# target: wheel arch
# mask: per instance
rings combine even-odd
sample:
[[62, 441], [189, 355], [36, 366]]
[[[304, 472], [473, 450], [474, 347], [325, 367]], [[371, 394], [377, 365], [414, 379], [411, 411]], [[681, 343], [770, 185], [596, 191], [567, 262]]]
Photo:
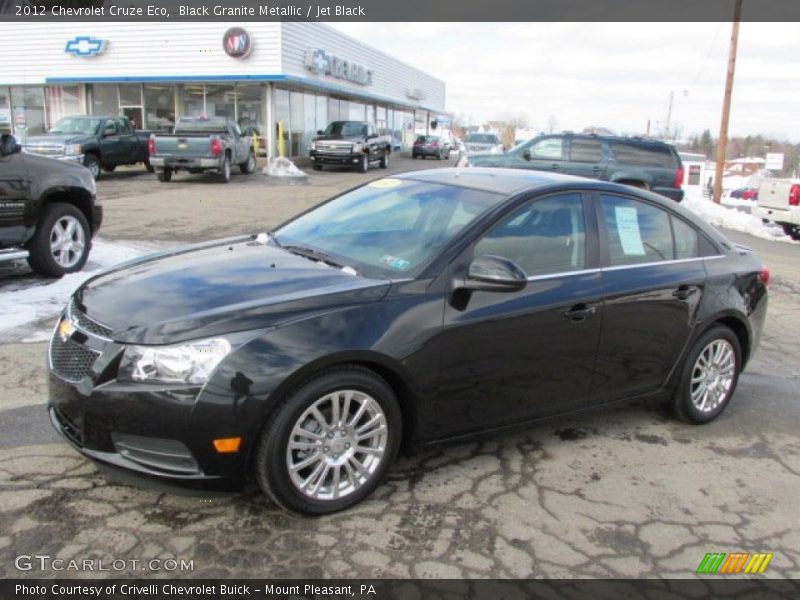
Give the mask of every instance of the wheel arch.
[[286, 377], [270, 394], [270, 401], [267, 409], [262, 416], [259, 428], [261, 431], [276, 410], [280, 409], [286, 396], [323, 372], [335, 368], [357, 367], [369, 370], [384, 380], [396, 395], [402, 418], [402, 427], [401, 450], [409, 451], [414, 445], [418, 428], [419, 402], [420, 394], [415, 390], [408, 373], [397, 361], [385, 355], [372, 351], [360, 351], [358, 352], [345, 352], [321, 358], [303, 366]]
[[738, 339], [741, 351], [742, 364], [740, 368], [744, 369], [750, 357], [751, 347], [751, 332], [745, 322], [740, 318], [733, 315], [726, 315], [720, 317], [709, 323], [709, 326], [704, 329], [702, 333], [717, 325], [722, 325], [731, 329]]
[[70, 204], [79, 209], [86, 219], [93, 234], [97, 229], [93, 219], [93, 206], [92, 195], [87, 190], [78, 187], [74, 188], [68, 188], [60, 187], [49, 190], [42, 195], [40, 214], [49, 205], [56, 203], [63, 203]]

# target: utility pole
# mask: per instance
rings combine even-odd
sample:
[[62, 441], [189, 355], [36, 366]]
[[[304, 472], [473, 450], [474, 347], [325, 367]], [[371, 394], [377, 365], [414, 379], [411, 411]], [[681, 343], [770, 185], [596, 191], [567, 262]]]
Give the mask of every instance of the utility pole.
[[674, 96], [674, 91], [670, 91], [669, 98], [668, 109], [667, 113], [665, 130], [663, 134], [664, 139], [668, 141], [672, 137], [670, 132], [671, 122], [671, 118], [673, 106]]
[[723, 170], [726, 157], [726, 148], [728, 140], [728, 130], [731, 100], [737, 50], [739, 29], [739, 24], [741, 16], [742, 0], [735, 0], [734, 18], [733, 20], [727, 72], [718, 145], [713, 197], [713, 201], [719, 204], [721, 200]]

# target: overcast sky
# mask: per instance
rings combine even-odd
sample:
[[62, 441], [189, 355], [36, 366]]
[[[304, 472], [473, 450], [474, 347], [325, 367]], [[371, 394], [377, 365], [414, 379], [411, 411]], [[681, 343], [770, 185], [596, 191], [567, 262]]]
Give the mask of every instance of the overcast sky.
[[[654, 133], [667, 119], [670, 92], [674, 92], [671, 122], [680, 126], [684, 137], [707, 128], [718, 136], [731, 30], [731, 23], [335, 23], [331, 26], [375, 45], [386, 52], [445, 81], [447, 111], [470, 118], [472, 124], [523, 114], [534, 128], [545, 130], [552, 115], [557, 121], [557, 128], [579, 131], [590, 125], [607, 127], [619, 133], [644, 133], [649, 118]], [[741, 23], [730, 126], [731, 135], [763, 133], [800, 143], [800, 37], [797, 23]]]

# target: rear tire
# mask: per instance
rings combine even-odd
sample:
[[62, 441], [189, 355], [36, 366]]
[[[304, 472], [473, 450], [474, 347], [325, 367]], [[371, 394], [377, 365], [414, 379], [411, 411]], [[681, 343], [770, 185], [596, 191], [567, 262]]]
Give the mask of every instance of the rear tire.
[[231, 162], [230, 155], [226, 153], [221, 169], [220, 176], [221, 182], [225, 183], [229, 183], [231, 179]]
[[103, 171], [111, 173], [109, 172], [111, 172], [115, 171], [116, 167], [116, 165], [111, 165], [107, 166], [104, 166], [102, 167]]
[[318, 171], [322, 171], [323, 169], [323, 165], [321, 164], [313, 164], [312, 166], [313, 170]]
[[278, 505], [289, 510], [310, 515], [330, 514], [347, 508], [359, 502], [375, 490], [384, 478], [398, 451], [402, 430], [401, 413], [394, 392], [384, 380], [368, 369], [354, 366], [334, 368], [321, 373], [292, 392], [269, 420], [257, 444], [254, 463], [255, 477], [262, 491]]
[[680, 382], [672, 400], [672, 411], [679, 419], [692, 424], [701, 424], [709, 422], [719, 416], [728, 404], [735, 390], [741, 369], [741, 347], [738, 339], [732, 330], [725, 326], [717, 325], [706, 332], [699, 338], [687, 355], [683, 368]]
[[157, 177], [160, 182], [170, 182], [172, 177], [173, 172], [171, 168], [165, 168], [162, 170], [157, 170], [156, 173]]
[[144, 165], [147, 171], [147, 172], [152, 173], [155, 171], [154, 167], [150, 164], [149, 159], [147, 159], [144, 161]]
[[28, 264], [38, 274], [48, 277], [59, 278], [66, 274], [79, 271], [84, 267], [91, 249], [91, 230], [84, 214], [76, 207], [70, 204], [59, 202], [45, 205], [36, 232], [28, 246], [29, 253]]

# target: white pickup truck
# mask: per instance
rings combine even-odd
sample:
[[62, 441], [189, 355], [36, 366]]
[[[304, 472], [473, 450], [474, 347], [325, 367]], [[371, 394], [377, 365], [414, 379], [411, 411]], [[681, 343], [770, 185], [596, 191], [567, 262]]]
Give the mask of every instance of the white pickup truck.
[[755, 214], [765, 220], [777, 223], [782, 226], [786, 234], [791, 236], [795, 240], [800, 240], [800, 179], [765, 179], [759, 187], [758, 199]]

